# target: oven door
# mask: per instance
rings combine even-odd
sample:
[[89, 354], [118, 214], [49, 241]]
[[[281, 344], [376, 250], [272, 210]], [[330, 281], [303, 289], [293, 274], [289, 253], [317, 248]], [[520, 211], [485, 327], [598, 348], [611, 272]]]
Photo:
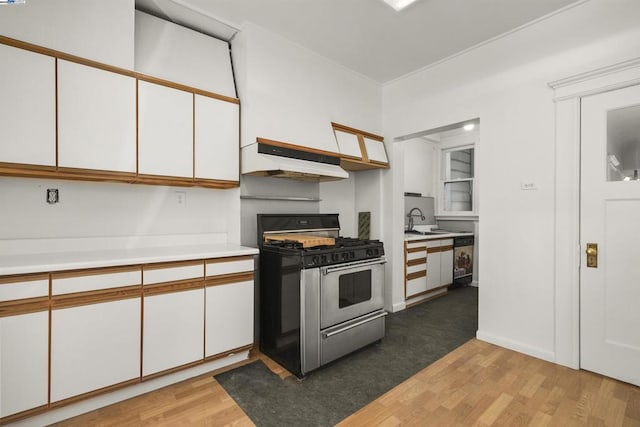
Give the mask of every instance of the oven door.
[[384, 265], [387, 261], [383, 258], [336, 265], [321, 268], [320, 281], [320, 291], [321, 311], [320, 316], [321, 330], [384, 308]]

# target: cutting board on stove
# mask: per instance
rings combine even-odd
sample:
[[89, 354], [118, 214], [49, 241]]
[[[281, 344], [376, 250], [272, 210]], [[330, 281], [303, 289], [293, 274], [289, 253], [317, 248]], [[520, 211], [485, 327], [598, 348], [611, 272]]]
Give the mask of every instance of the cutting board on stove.
[[327, 245], [335, 245], [335, 239], [333, 238], [320, 236], [297, 234], [283, 234], [281, 235], [269, 235], [265, 236], [265, 241], [282, 241], [286, 240], [291, 241], [295, 241], [301, 243], [304, 248]]

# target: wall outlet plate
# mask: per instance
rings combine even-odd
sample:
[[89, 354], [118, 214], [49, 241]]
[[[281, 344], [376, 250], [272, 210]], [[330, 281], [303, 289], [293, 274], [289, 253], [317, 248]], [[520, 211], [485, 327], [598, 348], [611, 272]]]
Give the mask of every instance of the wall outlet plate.
[[525, 190], [523, 191], [530, 190], [536, 190], [538, 189], [537, 184], [533, 181], [525, 181], [521, 182], [521, 190]]
[[59, 190], [57, 189], [47, 189], [46, 192], [46, 202], [49, 204], [55, 204], [59, 202]]

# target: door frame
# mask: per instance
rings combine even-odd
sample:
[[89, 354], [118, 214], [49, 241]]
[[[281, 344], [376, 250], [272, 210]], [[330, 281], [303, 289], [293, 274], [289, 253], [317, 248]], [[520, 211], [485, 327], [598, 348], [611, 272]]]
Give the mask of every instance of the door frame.
[[555, 216], [554, 220], [555, 246], [554, 284], [555, 292], [555, 337], [554, 350], [556, 363], [576, 369], [580, 369], [580, 265], [582, 254], [580, 243], [580, 139], [581, 98], [587, 96], [619, 89], [640, 84], [640, 57], [571, 76], [547, 84], [554, 91], [555, 115]]

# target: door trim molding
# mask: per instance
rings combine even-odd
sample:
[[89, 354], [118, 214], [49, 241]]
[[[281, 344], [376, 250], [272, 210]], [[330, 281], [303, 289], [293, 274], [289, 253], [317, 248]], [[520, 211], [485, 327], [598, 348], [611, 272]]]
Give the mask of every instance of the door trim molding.
[[575, 369], [580, 369], [580, 265], [581, 259], [580, 236], [580, 113], [581, 99], [584, 97], [640, 84], [640, 57], [591, 70], [548, 83], [549, 87], [554, 90], [555, 114], [555, 212], [554, 217], [555, 245], [554, 288], [555, 362]]

